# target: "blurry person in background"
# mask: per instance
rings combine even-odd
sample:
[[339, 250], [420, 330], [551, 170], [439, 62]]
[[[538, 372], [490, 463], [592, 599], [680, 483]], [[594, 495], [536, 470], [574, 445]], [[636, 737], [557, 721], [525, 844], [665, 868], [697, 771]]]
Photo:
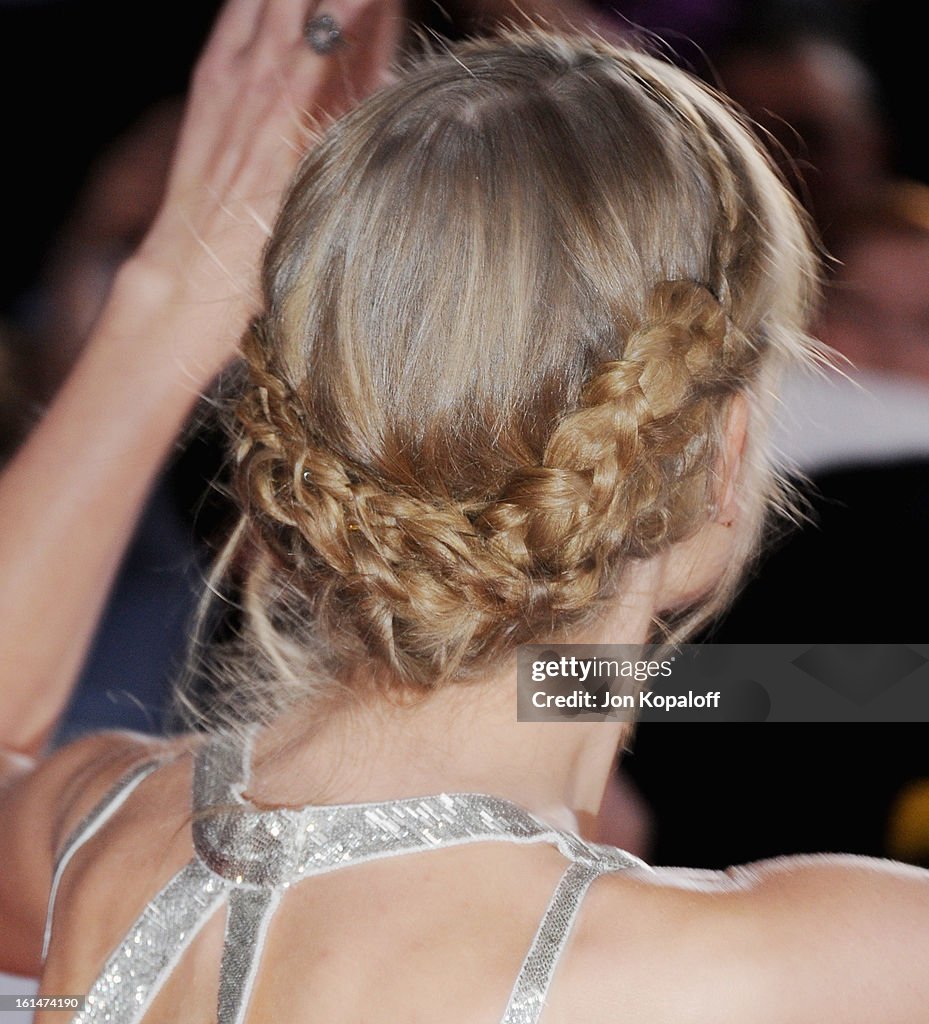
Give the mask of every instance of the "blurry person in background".
[[833, 243], [833, 264], [817, 329], [817, 335], [839, 355], [841, 372], [795, 378], [786, 386], [778, 441], [786, 462], [801, 472], [817, 474], [827, 470], [882, 466], [888, 470], [895, 463], [929, 461], [929, 187], [913, 182], [889, 180], [845, 220]]
[[772, 4], [759, 13], [748, 11], [714, 64], [719, 84], [758, 124], [776, 162], [810, 212], [828, 246], [849, 216], [870, 203], [875, 190], [880, 188], [889, 175], [888, 145], [873, 74], [825, 16], [799, 15], [797, 6]]
[[900, 377], [917, 379], [929, 386], [929, 186], [914, 182], [893, 181], [874, 191], [834, 239], [832, 253], [839, 262], [832, 277], [820, 330], [821, 338], [845, 356], [857, 368]]

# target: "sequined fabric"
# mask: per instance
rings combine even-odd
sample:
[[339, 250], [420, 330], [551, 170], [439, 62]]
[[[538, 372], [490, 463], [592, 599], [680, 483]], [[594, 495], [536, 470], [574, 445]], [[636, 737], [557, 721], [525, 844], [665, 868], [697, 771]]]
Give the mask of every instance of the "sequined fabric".
[[[587, 843], [572, 833], [556, 830], [508, 801], [482, 794], [447, 794], [377, 803], [259, 810], [243, 799], [250, 773], [250, 736], [243, 742], [231, 735], [220, 735], [205, 743], [196, 756], [193, 788], [195, 856], [143, 910], [125, 938], [111, 954], [88, 995], [86, 1008], [72, 1018], [72, 1024], [139, 1024], [167, 977], [204, 923], [225, 903], [227, 907], [217, 1006], [217, 1024], [243, 1024], [267, 931], [277, 906], [290, 886], [313, 876], [371, 860], [475, 842], [553, 843], [570, 862], [549, 904], [514, 985], [501, 1024], [536, 1024], [542, 1012], [551, 980], [588, 887], [602, 873], [644, 866], [637, 858], [613, 848]], [[131, 772], [81, 824], [64, 847], [65, 862], [155, 766], [147, 764]], [[65, 863], [58, 862], [53, 892]]]
[[197, 859], [193, 860], [163, 888], [138, 917], [125, 938], [107, 960], [105, 968], [86, 996], [86, 1009], [73, 1017], [74, 1024], [102, 1021], [118, 1024], [140, 1021], [161, 985], [201, 927], [220, 904], [225, 894], [225, 885]]
[[195, 810], [214, 810], [208, 818], [196, 820], [192, 831], [198, 855], [217, 873], [239, 885], [278, 886], [355, 863], [405, 853], [478, 841], [551, 841], [554, 831], [508, 801], [480, 794], [449, 794], [379, 803], [307, 807], [297, 810], [256, 811], [241, 799], [242, 786], [233, 783], [242, 777], [241, 754], [232, 746], [216, 744], [204, 751], [195, 768]]
[[217, 1017], [219, 1024], [240, 1024], [244, 1020], [248, 998], [259, 963], [259, 956], [270, 921], [281, 897], [280, 889], [251, 890], [236, 886], [230, 891], [221, 967]]
[[604, 869], [589, 863], [575, 862], [569, 866], [563, 875], [549, 904], [514, 986], [501, 1024], [533, 1024], [539, 1019], [554, 971], [568, 938], [582, 900], [592, 882]]

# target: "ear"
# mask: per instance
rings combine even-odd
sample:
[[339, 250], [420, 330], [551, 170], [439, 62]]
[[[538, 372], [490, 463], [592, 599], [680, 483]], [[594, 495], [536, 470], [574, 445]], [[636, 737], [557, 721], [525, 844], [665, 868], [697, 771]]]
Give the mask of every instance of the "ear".
[[717, 521], [729, 524], [738, 516], [737, 486], [740, 476], [747, 440], [749, 417], [749, 409], [747, 400], [744, 394], [738, 392], [730, 401], [724, 428], [722, 450], [720, 456], [719, 493]]

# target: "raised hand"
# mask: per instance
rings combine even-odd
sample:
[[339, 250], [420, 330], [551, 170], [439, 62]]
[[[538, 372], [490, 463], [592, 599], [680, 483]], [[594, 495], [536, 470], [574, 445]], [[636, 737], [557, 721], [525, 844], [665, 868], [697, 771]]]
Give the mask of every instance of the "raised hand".
[[[385, 80], [402, 21], [396, 0], [231, 0], [224, 9], [197, 68], [164, 204], [139, 252], [126, 263], [79, 362], [44, 419], [0, 479], [0, 744], [26, 752], [39, 751], [65, 706], [132, 527], [165, 456], [201, 391], [231, 357], [257, 303], [260, 255], [285, 187], [311, 138], [310, 126], [340, 113]], [[326, 35], [312, 34], [317, 50], [305, 38], [307, 21], [325, 15]], [[337, 27], [339, 37], [332, 49], [318, 44], [329, 41]]]
[[395, 0], [327, 0], [323, 3], [300, 0], [232, 0], [224, 10], [194, 73], [192, 89], [163, 208], [139, 253], [136, 264], [157, 269], [177, 291], [177, 295], [206, 309], [213, 303], [223, 304], [223, 334], [195, 332], [180, 342], [196, 357], [189, 369], [200, 379], [207, 378], [228, 358], [257, 303], [257, 271], [261, 250], [277, 211], [285, 187], [317, 128], [345, 111], [386, 81], [402, 27], [401, 5]]

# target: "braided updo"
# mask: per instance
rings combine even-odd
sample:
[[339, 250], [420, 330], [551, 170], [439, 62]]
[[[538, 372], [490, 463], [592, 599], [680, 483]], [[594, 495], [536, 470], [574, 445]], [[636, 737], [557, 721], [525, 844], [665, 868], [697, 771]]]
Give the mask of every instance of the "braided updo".
[[[727, 406], [733, 394], [748, 396], [755, 457], [740, 479], [748, 524], [743, 554], [755, 545], [762, 511], [778, 491], [760, 445], [773, 376], [788, 362], [809, 357], [805, 328], [813, 264], [805, 230], [788, 195], [743, 126], [721, 101], [684, 73], [651, 57], [595, 42], [521, 34], [428, 57], [336, 125], [304, 162], [283, 208], [264, 263], [265, 310], [244, 342], [250, 377], [235, 411], [235, 490], [243, 515], [222, 565], [237, 589], [243, 612], [234, 657], [222, 666], [225, 679], [239, 678], [234, 700], [256, 695], [247, 717], [363, 684], [426, 690], [476, 673], [521, 643], [548, 639], [582, 625], [621, 583], [623, 567], [692, 535], [713, 515]], [[711, 610], [732, 582], [732, 575], [703, 606]]]

